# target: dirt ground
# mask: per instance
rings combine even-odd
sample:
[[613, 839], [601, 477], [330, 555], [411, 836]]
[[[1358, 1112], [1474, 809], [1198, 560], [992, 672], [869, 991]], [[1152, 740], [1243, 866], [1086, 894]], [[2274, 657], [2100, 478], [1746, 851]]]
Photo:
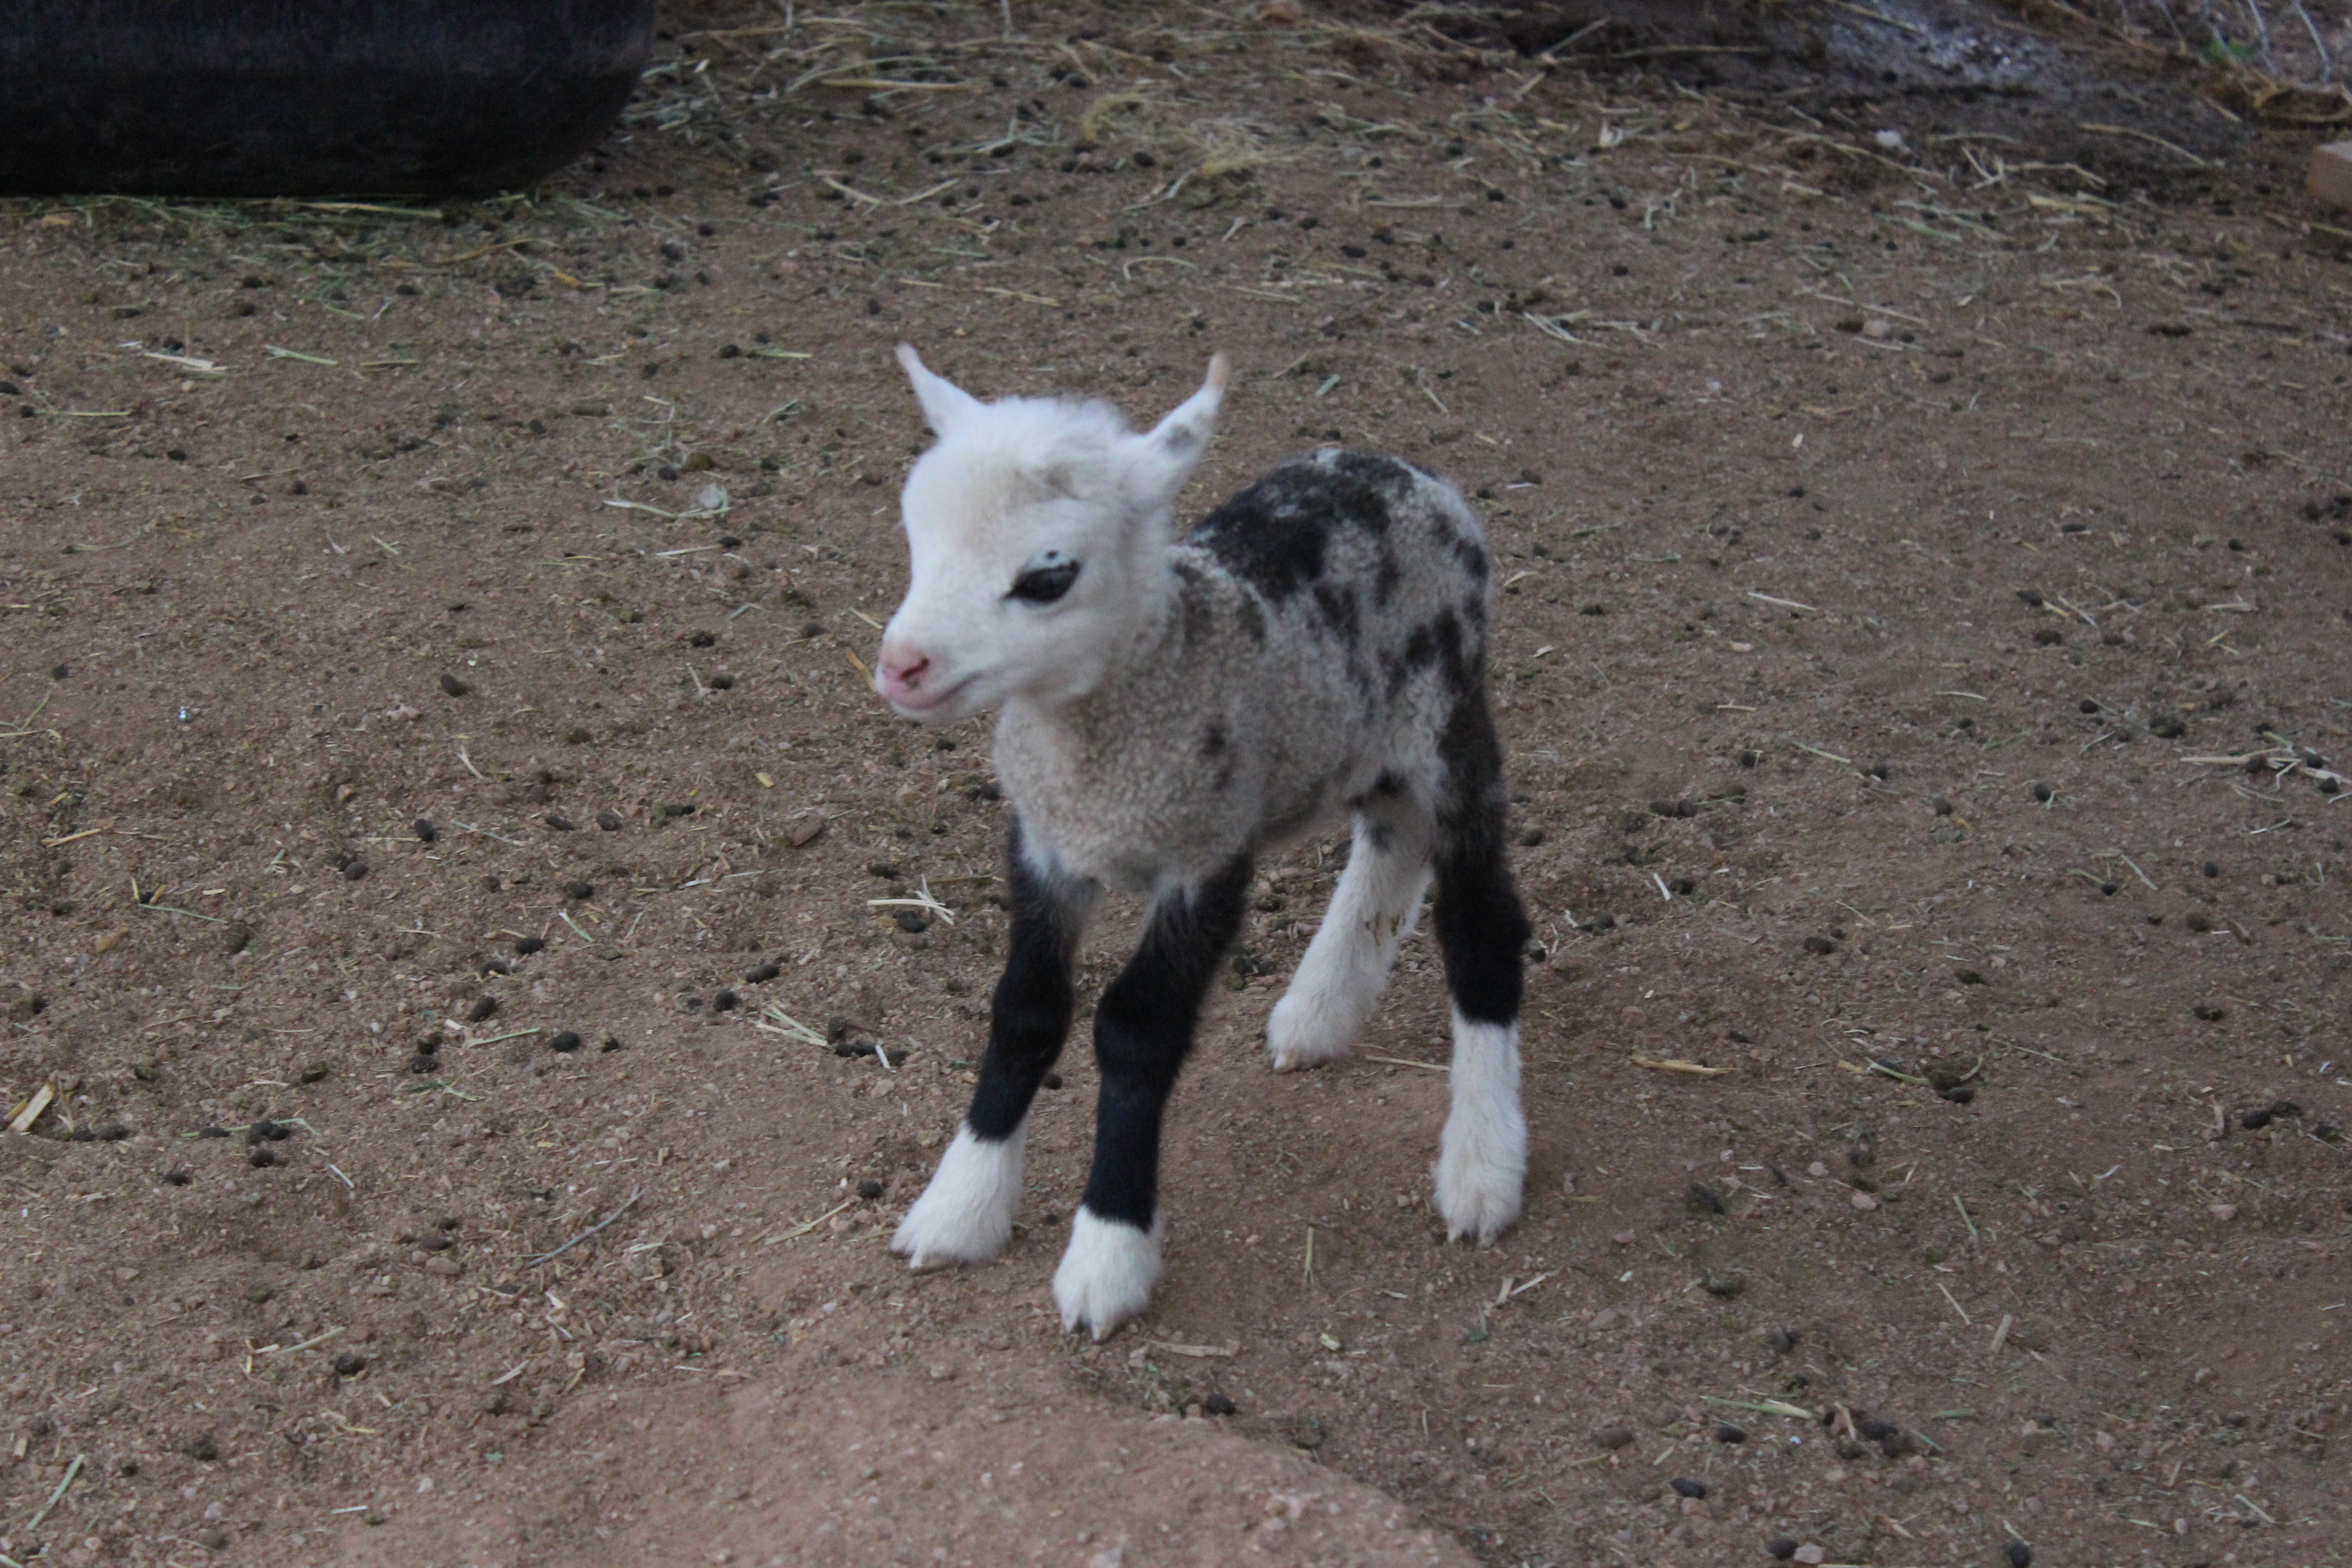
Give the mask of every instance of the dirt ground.
[[[2314, 1564], [2352, 1557], [2347, 1482], [2352, 820], [2334, 769], [2352, 743], [2352, 220], [2296, 195], [2310, 133], [2229, 125], [2202, 153], [2165, 134], [1942, 129], [1943, 100], [1725, 81], [1681, 43], [1538, 58], [1495, 32], [1275, 1], [1153, 13], [987, 5], [674, 12], [643, 100], [598, 157], [523, 198], [429, 208], [88, 200], [0, 205], [0, 1556], [18, 1563], [1405, 1563], [1872, 1564]], [[1194, 510], [1302, 447], [1342, 441], [1432, 464], [1476, 493], [1503, 562], [1493, 678], [1515, 783], [1517, 862], [1539, 931], [1526, 1038], [1533, 1163], [1526, 1219], [1493, 1249], [1447, 1247], [1427, 1196], [1444, 1089], [1443, 988], [1417, 939], [1359, 1059], [1277, 1079], [1261, 1033], [1345, 855], [1329, 841], [1272, 862], [1171, 1119], [1167, 1281], [1150, 1317], [1100, 1346], [1062, 1334], [1047, 1291], [1092, 1131], [1084, 1033], [1036, 1113], [1023, 1232], [996, 1266], [914, 1278], [884, 1245], [961, 1113], [1004, 928], [992, 876], [1004, 828], [982, 725], [919, 731], [887, 716], [863, 675], [902, 579], [894, 489], [925, 435], [889, 352], [902, 339], [979, 394], [1072, 392], [1156, 416], [1224, 349], [1239, 368]], [[1123, 957], [1124, 910], [1090, 950], [1089, 989]], [[1936, 42], [1841, 6], [1823, 28]], [[2094, 58], [2008, 13], [2017, 46]]]

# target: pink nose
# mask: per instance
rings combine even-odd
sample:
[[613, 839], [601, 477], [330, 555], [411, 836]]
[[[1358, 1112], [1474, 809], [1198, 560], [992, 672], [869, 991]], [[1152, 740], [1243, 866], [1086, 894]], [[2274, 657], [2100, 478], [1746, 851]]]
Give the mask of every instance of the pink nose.
[[885, 647], [881, 651], [877, 667], [879, 690], [887, 700], [902, 700], [917, 693], [931, 668], [930, 658], [919, 650], [900, 647]]

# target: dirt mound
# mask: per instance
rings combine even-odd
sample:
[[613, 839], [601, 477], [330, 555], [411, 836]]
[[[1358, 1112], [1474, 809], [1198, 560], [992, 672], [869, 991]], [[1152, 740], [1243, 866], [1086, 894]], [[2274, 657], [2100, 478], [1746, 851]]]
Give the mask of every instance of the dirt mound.
[[1466, 1568], [1473, 1559], [1433, 1531], [1414, 1525], [1402, 1503], [1289, 1453], [1230, 1435], [1210, 1421], [1112, 1414], [1101, 1405], [1000, 1385], [983, 1388], [905, 1373], [835, 1367], [765, 1384], [700, 1377], [688, 1389], [592, 1399], [569, 1408], [528, 1458], [499, 1471], [417, 1479], [411, 1501], [346, 1526], [338, 1563], [358, 1568], [462, 1561], [484, 1568], [709, 1563], [827, 1568], [891, 1563], [1066, 1564], [1075, 1568], [1210, 1568], [1238, 1562], [1297, 1568]]

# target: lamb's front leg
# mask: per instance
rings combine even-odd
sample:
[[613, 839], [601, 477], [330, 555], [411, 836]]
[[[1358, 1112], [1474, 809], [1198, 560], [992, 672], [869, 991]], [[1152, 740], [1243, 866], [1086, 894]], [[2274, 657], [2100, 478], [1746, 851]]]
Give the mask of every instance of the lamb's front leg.
[[919, 1270], [994, 1258], [1008, 1241], [1021, 1190], [1026, 1119], [1036, 1090], [1063, 1047], [1075, 1005], [1072, 973], [1076, 951], [1097, 889], [1093, 883], [1052, 877], [1027, 863], [1016, 821], [1007, 855], [1012, 917], [1008, 963], [993, 995], [990, 1040], [968, 1115], [927, 1188], [897, 1230], [891, 1246]]
[[1200, 1006], [1216, 966], [1240, 927], [1253, 867], [1245, 855], [1196, 888], [1171, 889], [1156, 900], [1142, 944], [1097, 1004], [1094, 1037], [1100, 1073], [1096, 1152], [1088, 1182], [1054, 1288], [1066, 1330], [1087, 1328], [1097, 1341], [1145, 1309], [1160, 1271], [1160, 1224], [1156, 1194], [1161, 1122], [1167, 1100], [1194, 1037]]

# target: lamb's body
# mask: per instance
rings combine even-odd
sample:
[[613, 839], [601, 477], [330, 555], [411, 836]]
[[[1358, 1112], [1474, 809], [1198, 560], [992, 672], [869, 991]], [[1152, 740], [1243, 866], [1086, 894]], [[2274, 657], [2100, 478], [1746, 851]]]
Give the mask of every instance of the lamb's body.
[[1144, 1309], [1159, 1272], [1158, 1163], [1161, 1118], [1215, 967], [1239, 929], [1256, 859], [1345, 810], [1354, 816], [1353, 848], [1328, 911], [1267, 1028], [1276, 1068], [1307, 1066], [1347, 1050], [1370, 1013], [1429, 882], [1454, 1005], [1452, 1102], [1436, 1173], [1436, 1203], [1451, 1235], [1488, 1239], [1517, 1217], [1525, 1165], [1517, 1035], [1525, 921], [1503, 854], [1501, 759], [1483, 688], [1488, 561], [1478, 521], [1452, 486], [1396, 460], [1330, 450], [1283, 465], [1178, 539], [1167, 506], [1205, 444], [1225, 371], [1147, 436], [1134, 436], [1100, 405], [975, 402], [900, 352], [940, 441], [916, 466], [904, 496], [914, 580], [883, 644], [877, 685], [908, 717], [950, 719], [1002, 703], [996, 763], [1014, 816], [1007, 868], [1013, 929], [979, 1081], [964, 1126], [893, 1241], [919, 1268], [992, 1258], [1011, 1237], [1028, 1109], [1072, 1022], [1076, 949], [1097, 894], [1108, 886], [1145, 894], [1151, 910], [1140, 949], [1097, 1002], [1094, 1035], [1101, 1075], [1095, 1160], [1055, 1288], [1066, 1324], [1103, 1334]]
[[1120, 654], [1099, 688], [1055, 709], [1008, 702], [996, 739], [997, 770], [1034, 857], [1050, 857], [1061, 870], [1136, 893], [1209, 877], [1242, 854], [1262, 855], [1331, 822], [1383, 781], [1431, 779], [1437, 741], [1462, 691], [1479, 688], [1487, 587], [1486, 552], [1478, 521], [1452, 486], [1400, 461], [1331, 449], [1285, 465], [1200, 522], [1169, 554], [1176, 587], [1159, 625]]

